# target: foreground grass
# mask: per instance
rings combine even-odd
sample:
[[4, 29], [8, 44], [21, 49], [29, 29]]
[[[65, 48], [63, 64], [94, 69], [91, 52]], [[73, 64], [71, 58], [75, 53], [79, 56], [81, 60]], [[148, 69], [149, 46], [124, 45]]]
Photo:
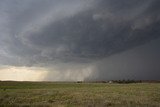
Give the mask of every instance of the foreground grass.
[[160, 84], [149, 84], [144, 83], [140, 84], [117, 84], [95, 83], [62, 83], [42, 82], [0, 82], [0, 106], [9, 107], [17, 106], [28, 107], [32, 106], [33, 107], [37, 106], [38, 107], [56, 107], [54, 106], [61, 107], [72, 107], [76, 106], [95, 107], [93, 106], [100, 107], [153, 107], [160, 107]]

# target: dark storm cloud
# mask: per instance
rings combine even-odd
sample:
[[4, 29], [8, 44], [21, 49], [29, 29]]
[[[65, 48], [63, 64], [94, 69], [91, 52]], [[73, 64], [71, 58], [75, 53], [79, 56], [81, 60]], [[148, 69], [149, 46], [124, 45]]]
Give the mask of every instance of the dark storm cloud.
[[90, 76], [85, 79], [88, 80], [115, 80], [119, 79], [124, 80], [122, 79], [145, 80], [149, 80], [147, 79], [155, 80], [159, 80], [160, 76], [160, 65], [159, 67], [160, 61], [160, 48], [159, 50], [160, 43], [160, 39], [157, 39], [145, 45], [140, 46], [128, 51], [122, 52], [123, 53], [113, 55], [107, 58], [101, 59], [103, 60], [98, 61], [93, 64], [94, 67], [93, 72]]
[[[0, 7], [0, 32], [1, 30], [0, 39], [0, 63], [3, 65], [26, 66], [51, 66], [58, 63], [70, 63], [63, 70], [56, 68], [61, 72], [65, 72], [65, 69], [70, 69], [71, 71], [75, 71], [75, 68], [71, 69], [71, 66], [75, 65], [75, 63], [79, 64], [86, 63], [86, 67], [90, 63], [94, 63], [93, 72], [97, 69], [102, 72], [98, 78], [103, 78], [103, 73], [105, 74], [108, 72], [103, 72], [105, 68], [106, 61], [101, 59], [117, 54], [121, 53], [150, 42], [152, 40], [157, 40], [160, 36], [160, 14], [159, 16], [160, 8], [160, 0], [131, 0], [133, 1], [123, 0], [120, 1], [116, 0], [44, 0], [12, 0], [14, 1], [6, 0], [1, 0]], [[99, 63], [95, 62], [100, 60], [104, 65], [99, 70]], [[77, 69], [86, 68], [77, 65]], [[114, 74], [118, 74], [117, 72], [113, 72], [113, 70], [109, 70]], [[56, 67], [62, 67], [61, 64]]]
[[[158, 3], [157, 1], [137, 1], [131, 2], [124, 0], [120, 2], [114, 1], [105, 1], [101, 0], [97, 6], [90, 8], [75, 15], [69, 17], [65, 17], [61, 19], [51, 23], [38, 31], [29, 32], [29, 34], [25, 34], [21, 38], [26, 44], [30, 44], [41, 50], [45, 55], [51, 55], [48, 57], [60, 57], [60, 58], [64, 57], [68, 57], [72, 58], [73, 56], [82, 58], [84, 57], [89, 58], [93, 58], [102, 57], [114, 54], [114, 53], [118, 53], [122, 51], [130, 49], [133, 47], [146, 43], [151, 40], [159, 37], [160, 33], [159, 29], [160, 25], [158, 12], [159, 14], [159, 6], [153, 8], [151, 7]], [[44, 48], [48, 48], [48, 50], [44, 50]], [[137, 10], [141, 8], [143, 10]]]
[[[35, 38], [36, 39], [33, 34], [43, 30], [44, 29], [48, 28], [52, 23], [58, 21], [60, 18], [61, 20], [74, 15], [78, 13], [76, 12], [82, 11], [88, 8], [90, 2], [91, 4], [93, 0], [88, 1], [81, 1], [77, 0], [73, 1], [73, 0], [69, 1], [63, 0], [59, 1], [55, 0], [48, 0], [44, 2], [43, 0], [37, 1], [31, 1], [33, 0], [25, 1], [21, 1], [17, 0], [9, 1], [1, 1], [2, 8], [0, 12], [4, 14], [1, 18], [1, 22], [3, 26], [1, 26], [1, 42], [2, 46], [1, 50], [4, 54], [3, 53], [2, 59], [6, 56], [6, 60], [1, 62], [1, 63], [15, 65], [24, 65], [26, 66], [31, 65], [37, 62], [40, 60], [46, 61], [53, 58], [48, 59], [47, 55], [51, 53], [54, 49], [55, 51], [56, 47], [50, 46], [45, 46], [42, 42], [42, 48], [39, 49], [38, 46], [33, 46], [35, 45], [29, 42], [31, 41]], [[45, 43], [54, 42], [54, 40], [50, 42], [51, 33], [50, 35], [46, 34], [44, 35], [43, 31], [41, 35], [40, 33], [37, 41], [41, 42], [42, 41], [44, 36], [49, 39], [44, 39]], [[27, 44], [25, 41], [25, 44], [23, 38], [23, 37], [31, 37], [29, 41], [29, 38]], [[59, 47], [59, 43], [55, 46]], [[52, 47], [52, 50], [47, 48]], [[61, 46], [59, 50], [57, 51], [61, 50]], [[42, 52], [43, 48], [45, 50]], [[10, 63], [13, 61], [15, 63]], [[55, 57], [57, 56], [52, 56]]]

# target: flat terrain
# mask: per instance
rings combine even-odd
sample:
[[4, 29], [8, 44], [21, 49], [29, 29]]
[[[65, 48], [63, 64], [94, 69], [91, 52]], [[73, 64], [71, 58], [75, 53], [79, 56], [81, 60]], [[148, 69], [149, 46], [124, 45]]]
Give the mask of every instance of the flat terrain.
[[158, 83], [149, 83], [127, 84], [118, 84], [96, 83], [72, 83], [40, 82], [2, 82], [1, 80], [0, 85], [0, 107], [31, 107], [36, 107], [34, 106], [41, 107], [94, 107], [160, 107], [160, 84]]

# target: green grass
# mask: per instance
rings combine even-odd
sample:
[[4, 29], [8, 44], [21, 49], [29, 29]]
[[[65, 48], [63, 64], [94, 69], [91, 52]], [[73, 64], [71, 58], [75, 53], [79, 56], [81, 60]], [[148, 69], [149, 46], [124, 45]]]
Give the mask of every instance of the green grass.
[[41, 107], [76, 107], [109, 107], [160, 107], [160, 84], [156, 83], [148, 84], [150, 83], [128, 84], [118, 84], [96, 83], [67, 83], [45, 82], [2, 82], [1, 80], [0, 85], [0, 107], [31, 107], [36, 107], [34, 106]]

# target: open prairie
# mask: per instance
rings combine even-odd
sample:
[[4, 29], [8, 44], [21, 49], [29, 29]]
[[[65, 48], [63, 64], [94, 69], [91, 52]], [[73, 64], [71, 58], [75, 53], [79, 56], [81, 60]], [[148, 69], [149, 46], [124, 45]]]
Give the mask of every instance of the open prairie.
[[41, 107], [72, 107], [76, 106], [81, 107], [122, 107], [160, 107], [160, 84], [158, 83], [148, 83], [126, 84], [122, 84], [94, 83], [74, 83], [64, 82], [66, 83], [58, 82], [7, 82], [1, 81], [0, 84], [0, 106], [3, 107], [14, 107], [12, 106], [18, 107], [36, 107], [34, 106]]

